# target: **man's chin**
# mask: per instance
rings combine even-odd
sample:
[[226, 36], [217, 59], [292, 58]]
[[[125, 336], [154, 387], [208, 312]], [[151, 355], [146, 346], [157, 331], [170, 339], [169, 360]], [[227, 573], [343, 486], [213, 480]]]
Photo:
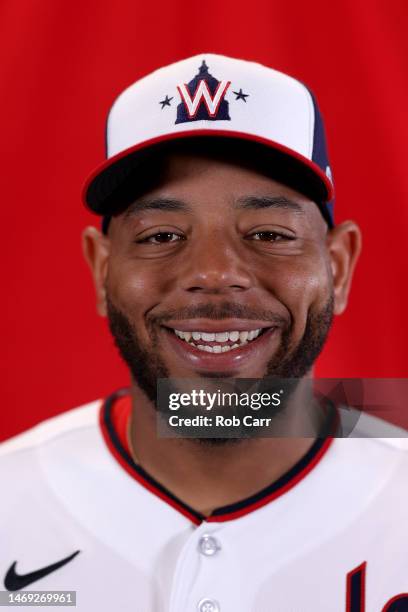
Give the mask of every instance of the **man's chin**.
[[223, 380], [228, 379], [262, 379], [267, 375], [268, 365], [263, 366], [258, 368], [246, 369], [214, 370], [185, 370], [187, 369], [180, 370], [175, 368], [167, 367], [166, 369], [168, 373], [168, 378], [175, 379], [182, 379], [202, 381], [217, 379]]
[[237, 445], [241, 445], [249, 442], [248, 438], [191, 438], [188, 440], [197, 447], [204, 448], [217, 448], [236, 447]]

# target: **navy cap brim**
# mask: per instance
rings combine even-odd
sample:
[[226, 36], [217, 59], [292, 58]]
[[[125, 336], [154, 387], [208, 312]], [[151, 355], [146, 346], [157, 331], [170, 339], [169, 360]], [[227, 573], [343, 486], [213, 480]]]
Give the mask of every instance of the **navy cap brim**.
[[331, 181], [317, 164], [296, 152], [275, 142], [250, 134], [225, 130], [205, 129], [172, 133], [140, 143], [108, 159], [91, 174], [84, 185], [83, 194], [84, 204], [92, 211], [101, 216], [112, 215], [130, 204], [127, 200], [129, 196], [129, 181], [134, 183], [138, 168], [149, 159], [154, 165], [154, 157], [166, 147], [170, 147], [172, 142], [181, 142], [186, 139], [216, 138], [231, 141], [238, 140], [244, 142], [260, 145], [265, 152], [270, 151], [272, 159], [280, 158], [282, 167], [287, 167], [294, 179], [296, 185], [307, 184], [311, 189], [311, 196], [322, 209], [322, 213], [330, 225], [334, 225], [330, 209], [324, 206], [334, 198], [334, 190]]

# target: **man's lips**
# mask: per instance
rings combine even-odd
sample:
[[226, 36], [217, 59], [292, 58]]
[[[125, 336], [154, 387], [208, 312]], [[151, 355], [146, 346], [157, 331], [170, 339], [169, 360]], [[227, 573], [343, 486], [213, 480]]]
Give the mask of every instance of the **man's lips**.
[[263, 329], [272, 327], [275, 324], [268, 322], [255, 320], [235, 319], [217, 319], [219, 320], [199, 318], [201, 319], [190, 319], [187, 321], [168, 321], [164, 326], [173, 330], [188, 331], [214, 332], [233, 331], [248, 331], [258, 329]]
[[[256, 366], [258, 362], [266, 363], [271, 352], [272, 345], [276, 345], [276, 340], [279, 336], [277, 326], [267, 326], [264, 321], [227, 320], [207, 321], [202, 319], [195, 321], [177, 322], [173, 329], [168, 323], [164, 328], [166, 341], [174, 353], [177, 360], [184, 366], [195, 370], [210, 371], [235, 371], [246, 365]], [[261, 329], [260, 335], [254, 339], [245, 343], [225, 352], [208, 352], [177, 336], [174, 329], [187, 332], [200, 331], [206, 333], [214, 333], [228, 331], [249, 331], [257, 329]], [[213, 341], [207, 342], [200, 340], [193, 342], [213, 347], [218, 343]], [[219, 343], [231, 346], [232, 342]]]

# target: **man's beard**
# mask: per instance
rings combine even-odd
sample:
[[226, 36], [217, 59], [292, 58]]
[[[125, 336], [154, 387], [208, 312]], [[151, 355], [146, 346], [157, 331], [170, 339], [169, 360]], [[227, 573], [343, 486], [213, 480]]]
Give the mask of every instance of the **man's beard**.
[[[292, 326], [283, 319], [265, 311], [261, 313], [250, 312], [236, 304], [226, 302], [217, 306], [207, 305], [192, 309], [187, 308], [182, 312], [170, 312], [147, 320], [147, 326], [152, 343], [147, 347], [141, 342], [136, 330], [127, 316], [113, 304], [111, 299], [107, 296], [107, 311], [110, 330], [121, 355], [128, 366], [134, 380], [157, 410], [157, 379], [162, 378], [170, 378], [168, 369], [159, 354], [159, 341], [157, 328], [167, 320], [204, 317], [212, 319], [221, 319], [237, 317], [270, 321], [278, 321], [281, 325], [281, 341], [279, 349], [267, 364], [264, 374], [261, 378], [299, 379], [304, 377], [310, 370], [325, 344], [333, 319], [334, 296], [332, 292], [322, 309], [309, 310], [303, 335], [296, 347], [290, 349]], [[208, 377], [223, 377], [223, 373], [208, 373]], [[207, 378], [205, 374], [197, 373], [197, 377]]]

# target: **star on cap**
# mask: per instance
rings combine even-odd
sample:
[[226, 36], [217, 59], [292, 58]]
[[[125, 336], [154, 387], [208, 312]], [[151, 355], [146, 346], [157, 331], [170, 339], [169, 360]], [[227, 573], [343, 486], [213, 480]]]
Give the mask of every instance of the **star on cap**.
[[233, 91], [233, 92], [236, 96], [236, 100], [243, 100], [246, 104], [246, 98], [249, 97], [249, 94], [244, 94], [241, 88], [239, 91], [240, 92]]
[[161, 107], [162, 111], [163, 110], [165, 106], [171, 106], [171, 100], [174, 98], [172, 97], [169, 98], [167, 94], [165, 98], [165, 99], [159, 102], [159, 104], [163, 105]]

